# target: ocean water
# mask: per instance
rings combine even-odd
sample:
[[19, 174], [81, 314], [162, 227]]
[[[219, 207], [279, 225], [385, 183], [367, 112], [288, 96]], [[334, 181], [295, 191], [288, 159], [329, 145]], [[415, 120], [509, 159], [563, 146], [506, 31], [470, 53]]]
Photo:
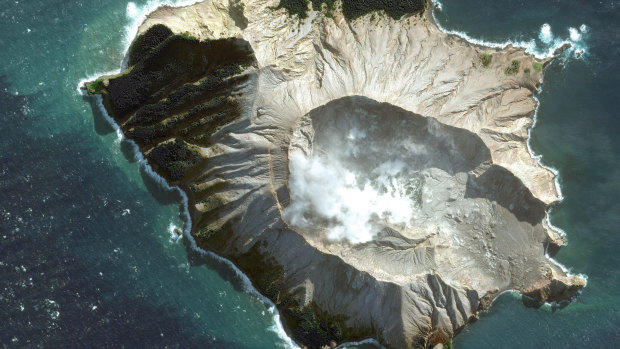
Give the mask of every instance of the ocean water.
[[[162, 1], [80, 0], [5, 0], [0, 5], [0, 344], [4, 347], [122, 347], [285, 348], [291, 345], [278, 326], [277, 313], [226, 263], [192, 250], [187, 241], [175, 238], [172, 228], [184, 226], [182, 196], [151, 177], [137, 159], [131, 145], [120, 138], [94, 103], [76, 90], [80, 80], [118, 69], [139, 18]], [[457, 348], [570, 348], [615, 347], [620, 341], [620, 205], [617, 200], [620, 194], [620, 107], [620, 1], [556, 0], [550, 3], [530, 0], [475, 1], [442, 0], [437, 19], [443, 28], [478, 42], [501, 44], [512, 42], [542, 57], [565, 40], [577, 47], [546, 68], [536, 126], [532, 131], [531, 147], [545, 165], [557, 168], [564, 200], [552, 210], [551, 223], [567, 232], [569, 242], [555, 258], [574, 272], [588, 275], [588, 285], [574, 302], [563, 308], [526, 308], [518, 295], [506, 293], [454, 340]], [[576, 59], [576, 49], [584, 54]]]

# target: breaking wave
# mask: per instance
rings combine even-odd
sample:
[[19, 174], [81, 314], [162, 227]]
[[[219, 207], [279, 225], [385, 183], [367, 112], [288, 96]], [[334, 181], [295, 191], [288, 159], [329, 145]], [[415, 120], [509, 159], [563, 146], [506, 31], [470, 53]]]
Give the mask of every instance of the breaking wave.
[[[547, 23], [542, 24], [540, 30], [538, 37], [538, 43], [535, 37], [527, 41], [521, 40], [507, 40], [503, 42], [494, 42], [472, 37], [464, 31], [449, 30], [442, 26], [437, 19], [435, 12], [432, 12], [433, 19], [438, 27], [445, 33], [457, 36], [471, 43], [492, 48], [502, 49], [511, 46], [525, 49], [526, 52], [533, 55], [538, 59], [545, 59], [554, 57], [556, 51], [569, 43], [570, 47], [566, 52], [571, 55], [577, 58], [583, 58], [587, 52], [587, 46], [584, 39], [584, 34], [588, 33], [588, 27], [583, 23], [578, 29], [571, 27], [566, 29], [567, 36], [563, 37], [554, 35], [551, 25]], [[439, 0], [433, 0], [434, 7], [441, 10], [443, 6]]]

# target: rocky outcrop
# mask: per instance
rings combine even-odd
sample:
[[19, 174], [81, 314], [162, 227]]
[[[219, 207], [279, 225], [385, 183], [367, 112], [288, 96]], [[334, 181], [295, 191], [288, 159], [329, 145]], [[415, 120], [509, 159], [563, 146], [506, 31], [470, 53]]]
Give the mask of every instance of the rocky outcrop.
[[[103, 77], [86, 85], [90, 93], [101, 93], [107, 110], [129, 138], [134, 140], [156, 171], [188, 193], [192, 218], [192, 234], [198, 245], [230, 259], [247, 274], [259, 290], [279, 305], [285, 326], [298, 342], [311, 348], [372, 336], [390, 348], [426, 347], [449, 340], [499, 293], [512, 288], [541, 301], [567, 301], [585, 285], [584, 279], [568, 275], [545, 256], [545, 245], [561, 246], [563, 238], [543, 224], [548, 206], [558, 200], [551, 173], [529, 155], [526, 143], [535, 108], [532, 94], [541, 82], [540, 62], [518, 49], [490, 50], [440, 32], [427, 13], [398, 19], [370, 14], [350, 22], [337, 7], [329, 15], [311, 10], [303, 22], [276, 8], [278, 1], [212, 0], [181, 8], [159, 8], [147, 18], [129, 52], [129, 68], [117, 76]], [[403, 196], [412, 203], [412, 218], [404, 223], [373, 214], [372, 234], [358, 241], [330, 237], [329, 230], [342, 222], [310, 209], [297, 221], [290, 214], [305, 198], [294, 190], [291, 158], [316, 156], [333, 161], [356, 177], [375, 183], [386, 163], [403, 163], [393, 175], [408, 180]], [[364, 130], [363, 137], [348, 136], [355, 130]]]

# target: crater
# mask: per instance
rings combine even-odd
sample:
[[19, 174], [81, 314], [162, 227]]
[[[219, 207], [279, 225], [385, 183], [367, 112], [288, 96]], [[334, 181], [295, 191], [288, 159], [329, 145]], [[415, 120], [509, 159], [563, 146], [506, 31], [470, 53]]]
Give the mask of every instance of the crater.
[[370, 241], [377, 233], [387, 227], [403, 230], [412, 229], [421, 207], [425, 195], [453, 197], [448, 188], [441, 189], [440, 182], [426, 180], [431, 172], [439, 172], [454, 181], [466, 179], [462, 174], [470, 172], [486, 164], [491, 160], [490, 151], [479, 137], [471, 132], [442, 124], [432, 118], [423, 117], [387, 103], [380, 103], [365, 97], [355, 96], [338, 99], [313, 110], [303, 118], [291, 144], [289, 185], [292, 203], [285, 211], [285, 216], [292, 225], [315, 234], [325, 233], [329, 239], [345, 239], [355, 243]]
[[303, 117], [293, 135], [289, 150], [289, 185], [290, 203], [283, 211], [284, 220], [314, 246], [325, 252], [337, 253], [349, 262], [379, 277], [407, 281], [420, 273], [441, 270], [460, 279], [473, 279], [473, 275], [454, 267], [456, 261], [478, 265], [482, 271], [491, 264], [496, 265], [487, 279], [505, 278], [501, 274], [510, 275], [507, 259], [511, 258], [514, 246], [539, 246], [527, 253], [541, 254], [546, 235], [541, 223], [546, 211], [546, 205], [535, 198], [522, 182], [503, 167], [493, 164], [490, 150], [479, 136], [467, 130], [443, 124], [432, 118], [419, 115], [390, 104], [359, 96], [352, 96], [335, 100], [313, 110]]

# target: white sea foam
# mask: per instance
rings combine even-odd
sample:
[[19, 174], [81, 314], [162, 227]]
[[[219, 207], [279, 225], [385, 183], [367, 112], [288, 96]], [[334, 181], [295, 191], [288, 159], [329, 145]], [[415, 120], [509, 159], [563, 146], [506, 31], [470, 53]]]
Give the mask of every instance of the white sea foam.
[[124, 52], [127, 52], [131, 43], [137, 34], [140, 25], [143, 23], [147, 16], [161, 6], [180, 7], [190, 6], [191, 5], [202, 1], [204, 0], [149, 0], [145, 5], [141, 6], [136, 5], [133, 1], [127, 4], [126, 13], [130, 20], [130, 24], [125, 28], [124, 43]]
[[267, 306], [269, 312], [273, 314], [274, 325], [269, 329], [276, 333], [282, 340], [285, 347], [290, 348], [300, 349], [300, 347], [294, 343], [284, 330], [280, 319], [280, 315], [274, 303], [255, 289], [250, 280], [236, 265], [227, 259], [223, 258], [212, 252], [204, 250], [197, 246], [196, 241], [186, 228], [185, 235], [193, 249], [205, 256], [212, 258], [228, 266], [234, 273], [241, 282], [243, 290], [257, 298]]
[[126, 10], [127, 16], [131, 18], [131, 17], [135, 17], [138, 13], [138, 9], [135, 3], [133, 2], [129, 2], [127, 5]]
[[267, 329], [275, 333], [285, 342], [280, 345], [286, 348], [299, 348], [286, 333], [284, 329], [281, 321], [280, 316], [275, 306], [269, 307], [269, 312], [273, 314], [274, 324]]
[[[559, 171], [552, 167], [545, 165], [542, 161], [542, 156], [535, 153], [532, 149], [530, 144], [531, 140], [531, 133], [537, 122], [540, 104], [540, 100], [535, 96], [533, 96], [536, 103], [536, 106], [533, 118], [533, 122], [528, 130], [527, 147], [529, 153], [532, 158], [536, 159], [539, 165], [550, 171], [554, 174], [554, 183], [559, 202], [564, 199], [559, 181], [560, 175]], [[561, 236], [566, 240], [567, 236], [566, 232], [562, 229], [552, 224], [550, 218], [553, 208], [552, 206], [547, 212], [545, 218], [545, 222], [547, 227]], [[546, 258], [559, 267], [569, 276], [573, 275], [566, 267], [551, 257], [545, 249], [545, 254]], [[580, 274], [585, 280], [587, 280], [587, 276]], [[538, 92], [539, 93], [543, 90], [540, 88]], [[544, 71], [543, 73], [543, 81], [544, 79]]]
[[584, 274], [575, 274], [571, 272], [571, 270], [551, 257], [548, 253], [545, 253], [545, 257], [551, 262], [562, 270], [567, 276], [572, 277], [576, 275], [579, 276], [585, 280], [587, 285], [588, 276]]
[[183, 236], [178, 234], [177, 232], [178, 230], [182, 231], [184, 230], [178, 227], [172, 222], [170, 222], [167, 230], [169, 234], [169, 241], [172, 242], [177, 242], [181, 240]]
[[[536, 160], [540, 166], [550, 171], [554, 174], [554, 184], [558, 199], [560, 201], [564, 199], [559, 181], [559, 171], [552, 167], [548, 166], [542, 162], [542, 156], [534, 152], [531, 147], [531, 135], [532, 129], [536, 126], [538, 119], [538, 114], [540, 106], [540, 101], [536, 96], [532, 96], [536, 103], [535, 111], [533, 116], [533, 120], [532, 124], [528, 130], [528, 136], [526, 144], [529, 153], [532, 158]], [[540, 87], [537, 93], [539, 94], [543, 91]], [[557, 228], [558, 232], [562, 229]], [[543, 73], [543, 81], [544, 79], [544, 71]]]
[[515, 296], [519, 296], [520, 298], [521, 294], [520, 291], [513, 289], [509, 289], [501, 292], [496, 296], [494, 297], [486, 308], [480, 312], [480, 314], [487, 313], [489, 313], [495, 303], [500, 297], [501, 296], [505, 294], [511, 294]]
[[546, 23], [541, 26], [539, 37], [541, 41], [548, 44], [552, 42], [553, 40], [553, 35], [551, 30], [551, 26], [547, 23]]
[[[117, 134], [120, 139], [131, 145], [135, 160], [138, 161], [143, 170], [161, 186], [167, 190], [172, 191], [177, 191], [182, 197], [183, 212], [182, 214], [185, 225], [183, 231], [189, 235], [189, 231], [191, 230], [191, 216], [189, 212], [187, 194], [177, 186], [170, 186], [167, 181], [153, 170], [144, 156], [140, 151], [138, 145], [133, 140], [125, 138], [124, 134], [120, 127], [108, 113], [103, 104], [102, 96], [98, 95], [95, 95], [97, 108], [98, 107], [102, 114]], [[84, 91], [80, 90], [82, 93], [86, 93]]]
[[571, 41], [576, 42], [580, 40], [581, 38], [581, 34], [576, 28], [570, 27], [569, 29], [570, 37]]

